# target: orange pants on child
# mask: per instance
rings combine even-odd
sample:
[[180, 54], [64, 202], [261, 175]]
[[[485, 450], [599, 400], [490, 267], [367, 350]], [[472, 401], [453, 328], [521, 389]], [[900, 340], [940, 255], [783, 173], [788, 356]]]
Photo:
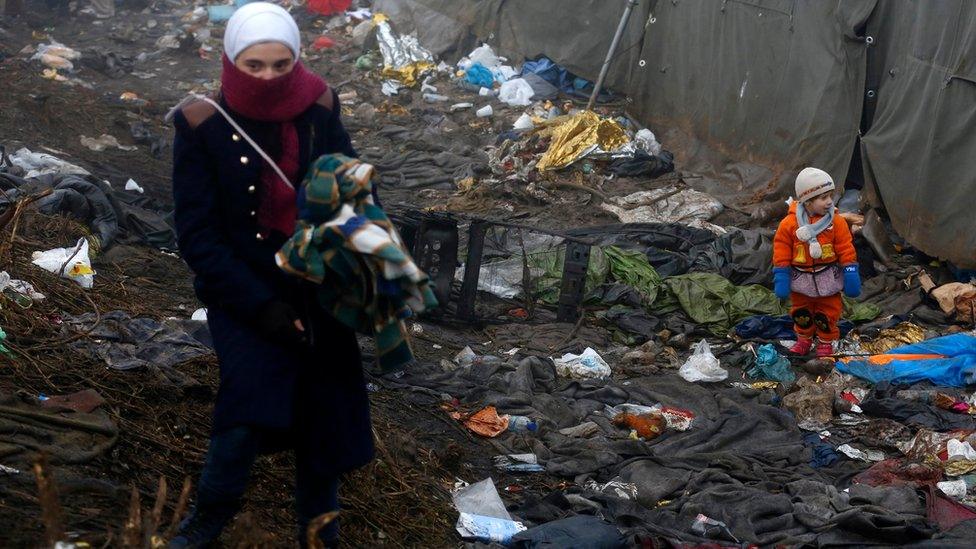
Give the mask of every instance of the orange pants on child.
[[798, 336], [810, 339], [817, 335], [821, 341], [835, 341], [841, 338], [837, 324], [840, 319], [843, 307], [842, 299], [839, 293], [834, 296], [813, 298], [796, 292], [791, 292], [791, 316], [794, 322], [794, 329]]

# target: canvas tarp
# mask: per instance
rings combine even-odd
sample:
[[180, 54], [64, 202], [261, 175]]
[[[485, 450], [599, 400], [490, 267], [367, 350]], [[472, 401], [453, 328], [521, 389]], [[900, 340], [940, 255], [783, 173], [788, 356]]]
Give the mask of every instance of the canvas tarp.
[[[875, 186], [896, 230], [919, 249], [966, 267], [976, 267], [976, 236], [962, 210], [976, 187], [971, 154], [976, 134], [967, 131], [976, 112], [975, 4], [966, 0], [850, 0], [842, 2], [805, 2], [797, 0], [652, 0], [639, 2], [624, 33], [607, 84], [629, 96], [628, 108], [672, 149], [682, 170], [704, 176], [691, 183], [729, 204], [748, 210], [787, 197], [796, 173], [809, 164], [825, 169], [840, 183], [845, 181], [860, 133], [865, 176], [869, 186]], [[515, 63], [545, 55], [582, 77], [595, 80], [626, 1], [579, 0], [569, 10], [558, 0], [376, 0], [374, 9], [389, 13], [401, 32], [413, 32], [438, 55], [455, 61], [481, 40], [490, 43]]]

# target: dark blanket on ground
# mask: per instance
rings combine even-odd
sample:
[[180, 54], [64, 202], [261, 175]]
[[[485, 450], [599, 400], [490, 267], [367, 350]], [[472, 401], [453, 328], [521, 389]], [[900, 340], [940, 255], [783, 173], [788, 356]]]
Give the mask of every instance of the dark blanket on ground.
[[[512, 514], [530, 524], [548, 522], [583, 512], [600, 516], [616, 525], [631, 541], [650, 540], [678, 545], [698, 543], [837, 546], [855, 544], [891, 544], [942, 538], [945, 543], [966, 531], [959, 527], [943, 532], [927, 520], [925, 501], [912, 487], [851, 485], [851, 478], [870, 464], [842, 457], [820, 468], [812, 468], [813, 449], [804, 442], [804, 433], [789, 410], [773, 405], [780, 400], [773, 391], [736, 388], [726, 383], [704, 384], [686, 382], [673, 372], [625, 380], [573, 380], [557, 377], [552, 362], [532, 355], [503, 364], [482, 364], [449, 372], [422, 364], [399, 379], [386, 381], [390, 386], [452, 395], [470, 410], [493, 404], [500, 414], [528, 415], [540, 422], [538, 435], [503, 434], [494, 440], [511, 453], [534, 452], [550, 474], [570, 478], [585, 489], [571, 497], [556, 493], [542, 500], [529, 500]], [[629, 430], [613, 426], [608, 408], [626, 403], [650, 406], [659, 404], [692, 410], [696, 416], [690, 431], [669, 431], [653, 441], [631, 440]], [[838, 427], [832, 442], [857, 441], [888, 447], [910, 435], [892, 420], [861, 418], [850, 427]], [[596, 424], [597, 432], [585, 438], [565, 430], [589, 422]], [[699, 514], [726, 525], [694, 527]], [[632, 486], [629, 493], [606, 484]], [[741, 373], [731, 368], [730, 381]]]

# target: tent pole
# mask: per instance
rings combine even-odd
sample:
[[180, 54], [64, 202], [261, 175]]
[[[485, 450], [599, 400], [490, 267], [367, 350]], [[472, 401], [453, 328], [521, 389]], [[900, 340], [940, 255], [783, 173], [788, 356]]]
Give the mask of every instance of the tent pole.
[[587, 105], [587, 111], [592, 109], [601, 90], [620, 41], [622, 37], [634, 7], [638, 6], [638, 0], [628, 0], [627, 5], [621, 19], [611, 44], [590, 98]]

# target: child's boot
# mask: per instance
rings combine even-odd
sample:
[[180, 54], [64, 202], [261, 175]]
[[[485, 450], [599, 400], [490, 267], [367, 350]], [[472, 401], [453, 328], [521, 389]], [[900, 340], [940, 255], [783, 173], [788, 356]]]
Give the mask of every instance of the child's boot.
[[817, 358], [822, 358], [831, 357], [834, 353], [833, 342], [829, 341], [822, 341], [822, 340], [817, 343], [815, 350], [815, 354]]
[[801, 336], [793, 346], [789, 350], [790, 353], [797, 355], [805, 355], [809, 353], [813, 345], [813, 340], [810, 338], [806, 338]]

